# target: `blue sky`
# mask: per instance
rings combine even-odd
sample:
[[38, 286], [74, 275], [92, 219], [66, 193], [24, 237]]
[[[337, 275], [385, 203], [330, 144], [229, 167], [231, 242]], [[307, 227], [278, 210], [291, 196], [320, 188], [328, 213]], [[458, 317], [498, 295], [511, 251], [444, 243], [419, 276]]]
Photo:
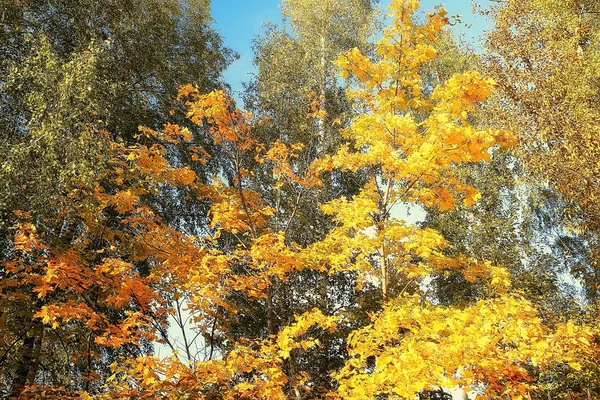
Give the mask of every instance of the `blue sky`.
[[[240, 59], [231, 65], [224, 75], [225, 79], [232, 87], [234, 97], [239, 99], [239, 94], [242, 89], [242, 82], [250, 80], [250, 75], [254, 70], [252, 64], [253, 55], [252, 50], [252, 40], [258, 35], [263, 33], [263, 26], [268, 22], [277, 23], [281, 22], [280, 4], [282, 0], [212, 0], [212, 15], [215, 21], [214, 26], [222, 36], [226, 45], [239, 53]], [[443, 4], [450, 15], [461, 14], [464, 24], [455, 28], [455, 33], [464, 35], [466, 41], [473, 44], [485, 29], [490, 26], [490, 22], [480, 15], [474, 15], [471, 10], [472, 2], [485, 7], [490, 5], [489, 0], [479, 0], [475, 1], [467, 0], [421, 0], [422, 9], [426, 11], [432, 10], [435, 5]], [[381, 0], [381, 7], [386, 7], [390, 0]], [[468, 30], [465, 25], [472, 25]]]

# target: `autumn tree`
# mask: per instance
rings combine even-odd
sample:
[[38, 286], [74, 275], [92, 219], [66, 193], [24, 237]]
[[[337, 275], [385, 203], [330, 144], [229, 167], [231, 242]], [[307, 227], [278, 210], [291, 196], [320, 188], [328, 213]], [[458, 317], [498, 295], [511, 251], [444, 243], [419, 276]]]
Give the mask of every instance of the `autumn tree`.
[[[290, 324], [273, 324], [272, 286], [276, 280], [287, 280], [296, 270], [315, 269], [354, 271], [362, 285], [376, 281], [383, 301], [382, 310], [372, 316], [371, 324], [355, 330], [348, 338], [350, 359], [335, 375], [340, 387], [327, 395], [345, 398], [372, 398], [383, 395], [411, 398], [422, 392], [458, 384], [482, 389], [489, 398], [506, 394], [523, 396], [537, 388], [529, 383], [531, 370], [556, 363], [577, 371], [586, 360], [592, 339], [590, 329], [572, 321], [551, 327], [545, 326], [531, 303], [511, 290], [508, 271], [483, 260], [442, 253], [448, 243], [434, 230], [410, 226], [392, 214], [393, 203], [414, 202], [451, 210], [458, 200], [469, 206], [479, 199], [477, 190], [460, 180], [450, 165], [489, 160], [491, 147], [512, 144], [513, 136], [505, 131], [475, 128], [468, 123], [468, 115], [487, 97], [495, 84], [476, 73], [456, 74], [427, 97], [422, 96], [419, 67], [435, 56], [435, 50], [422, 40], [434, 40], [445, 23], [443, 9], [432, 14], [424, 25], [416, 24], [411, 17], [419, 3], [399, 1], [390, 6], [397, 18], [379, 45], [380, 60], [372, 61], [355, 49], [337, 60], [344, 73], [353, 73], [363, 84], [352, 93], [367, 112], [356, 117], [345, 133], [354, 143], [313, 162], [304, 176], [297, 175], [290, 162], [301, 149], [278, 142], [264, 148], [251, 136], [247, 118], [221, 93], [203, 95], [187, 88], [189, 115], [195, 123], [209, 124], [209, 138], [227, 149], [235, 175], [230, 184], [217, 175], [209, 185], [200, 185], [196, 190], [210, 200], [216, 238], [229, 233], [236, 241], [228, 248], [211, 248], [215, 238], [206, 238], [200, 243], [205, 262], [193, 265], [217, 265], [209, 275], [203, 269], [186, 268], [185, 290], [190, 292], [190, 308], [203, 331], [226, 340], [218, 340], [221, 357], [186, 364], [177, 359], [138, 358], [116, 368], [112, 391], [140, 397], [187, 395], [210, 397], [220, 393], [227, 397], [282, 398], [312, 395], [313, 382], [288, 361], [318, 348], [320, 341], [313, 335], [348, 323], [343, 308], [330, 317], [315, 309], [306, 311]], [[323, 211], [332, 215], [336, 225], [323, 240], [304, 246], [286, 240], [287, 231], [274, 221], [292, 221], [296, 214], [271, 207], [253, 186], [253, 172], [245, 168], [248, 151], [273, 175], [274, 185], [289, 184], [310, 188], [322, 184], [319, 176], [333, 168], [370, 171], [372, 177], [356, 196], [337, 198], [323, 205]], [[485, 298], [463, 305], [439, 306], [428, 292], [427, 278], [433, 274], [455, 271], [470, 281], [480, 281], [487, 287]], [[228, 341], [227, 322], [239, 312], [238, 307], [228, 301], [234, 291], [253, 297], [265, 305], [268, 337]], [[204, 301], [196, 293], [212, 296], [214, 302]], [[216, 321], [217, 329], [210, 329], [209, 321]]]
[[[303, 269], [323, 269], [312, 246], [304, 247], [286, 240], [287, 228], [295, 217], [294, 211], [279, 210], [269, 204], [254, 188], [255, 174], [246, 168], [250, 161], [257, 162], [272, 174], [274, 187], [285, 184], [309, 188], [320, 185], [316, 170], [303, 177], [294, 172], [291, 163], [301, 149], [301, 145], [287, 146], [279, 141], [267, 148], [252, 138], [249, 115], [233, 107], [233, 101], [222, 92], [203, 94], [191, 86], [182, 88], [180, 96], [186, 100], [187, 114], [192, 122], [206, 127], [206, 137], [216, 146], [221, 147], [229, 162], [220, 164], [231, 168], [203, 183], [190, 168], [173, 168], [165, 157], [164, 146], [175, 141], [190, 141], [192, 136], [189, 130], [170, 124], [160, 131], [142, 129], [147, 139], [158, 141], [149, 149], [142, 145], [128, 150], [128, 157], [140, 175], [164, 183], [183, 183], [191, 194], [210, 203], [211, 234], [200, 238], [182, 236], [174, 231], [164, 237], [154, 233], [142, 242], [153, 244], [146, 250], [166, 258], [157, 259], [151, 275], [159, 280], [155, 283], [176, 300], [185, 300], [184, 305], [193, 325], [193, 334], [203, 339], [211, 351], [204, 354], [192, 354], [187, 346], [181, 354], [174, 347], [171, 358], [127, 357], [118, 365], [114, 365], [106, 397], [123, 396], [171, 398], [184, 395], [207, 398], [220, 394], [226, 397], [242, 396], [269, 399], [303, 395], [317, 390], [309, 375], [290, 361], [292, 352], [300, 355], [318, 351], [320, 335], [336, 328], [335, 320], [308, 305], [290, 321], [277, 319], [272, 287]], [[264, 307], [266, 314], [262, 322], [264, 333], [259, 337], [241, 337], [235, 330], [235, 321], [256, 306]], [[200, 164], [215, 162], [202, 148], [195, 146], [195, 158]], [[167, 345], [171, 343], [168, 331], [158, 329], [159, 339]], [[175, 302], [165, 307], [166, 313], [177, 313]], [[241, 305], [237, 299], [241, 296], [249, 300]], [[289, 292], [289, 301], [294, 301], [294, 292]], [[176, 180], [165, 182], [165, 176]]]
[[[27, 223], [34, 222], [28, 234], [38, 243], [43, 242], [40, 235], [52, 242], [52, 246], [66, 250], [79, 233], [81, 219], [76, 217], [67, 204], [74, 206], [79, 196], [68, 198], [68, 193], [91, 192], [108, 160], [105, 155], [109, 146], [106, 139], [87, 118], [95, 112], [96, 104], [85, 97], [86, 87], [97, 87], [102, 84], [94, 80], [94, 60], [98, 55], [98, 48], [90, 48], [61, 67], [45, 42], [38, 47], [39, 53], [21, 62], [33, 71], [44, 71], [45, 75], [32, 82], [37, 88], [36, 92], [26, 98], [28, 104], [32, 106], [31, 123], [27, 128], [23, 127], [20, 134], [18, 129], [0, 145], [4, 157], [0, 172], [3, 184], [0, 196], [2, 204], [2, 244], [1, 252], [3, 261], [14, 262], [29, 252], [21, 252], [12, 240], [16, 233], [10, 228], [19, 220], [16, 210], [30, 216]], [[43, 303], [36, 304], [36, 296], [27, 285], [17, 285], [11, 289], [3, 287], [2, 313], [5, 323], [2, 328], [2, 363], [3, 377], [9, 381], [2, 384], [10, 387], [10, 365], [14, 368], [15, 377], [13, 393], [28, 380], [31, 384], [35, 379], [41, 357], [54, 351], [61, 342], [56, 337], [42, 342], [43, 326], [32, 317]], [[47, 95], [58, 90], [64, 103], [79, 102], [79, 108], [74, 111], [57, 112], [48, 117], [49, 110], [55, 111], [57, 98], [50, 100]], [[12, 274], [18, 271], [2, 264], [3, 283], [14, 282]], [[55, 368], [61, 369], [60, 363], [47, 362], [45, 366], [62, 379], [68, 379], [68, 374], [59, 373]], [[34, 246], [36, 253], [45, 253], [44, 247]], [[11, 76], [7, 76], [3, 87], [11, 85]], [[27, 258], [36, 258], [41, 254], [31, 255]], [[79, 74], [79, 79], [72, 79], [74, 74]], [[13, 299], [11, 293], [18, 297]], [[34, 343], [37, 349], [34, 354]]]
[[[132, 3], [125, 1], [97, 2], [66, 1], [57, 3], [24, 1], [5, 1], [0, 6], [2, 29], [0, 36], [0, 70], [2, 89], [0, 104], [0, 152], [3, 164], [0, 174], [2, 181], [7, 183], [0, 194], [0, 213], [4, 228], [12, 223], [12, 209], [24, 209], [35, 214], [48, 211], [46, 204], [52, 201], [52, 193], [67, 194], [70, 176], [53, 177], [67, 174], [98, 175], [81, 164], [95, 164], [85, 152], [96, 152], [94, 144], [81, 138], [82, 132], [106, 129], [112, 135], [132, 142], [140, 124], [157, 128], [166, 120], [179, 85], [192, 82], [207, 91], [220, 86], [220, 74], [234, 58], [232, 51], [223, 47], [220, 37], [210, 28], [210, 8], [207, 1], [144, 1]], [[17, 189], [23, 181], [30, 182], [26, 191]], [[34, 160], [42, 156], [41, 168]]]
[[[356, 46], [368, 52], [370, 46], [368, 40], [375, 24], [375, 11], [372, 2], [362, 0], [343, 3], [332, 1], [319, 2], [311, 1], [283, 1], [283, 14], [289, 24], [289, 29], [270, 27], [264, 36], [256, 39], [255, 48], [255, 62], [258, 72], [256, 77], [247, 87], [245, 101], [247, 109], [259, 117], [266, 117], [254, 129], [254, 135], [262, 142], [269, 144], [279, 140], [287, 144], [302, 143], [304, 147], [296, 163], [296, 168], [305, 169], [317, 157], [334, 151], [343, 139], [340, 134], [340, 129], [347, 124], [352, 116], [350, 104], [336, 77], [336, 67], [331, 63], [340, 53]], [[310, 230], [295, 229], [290, 233], [299, 232], [293, 239], [299, 242], [306, 243], [321, 239], [327, 228], [310, 222], [323, 215], [312, 215], [315, 207], [306, 202], [306, 207], [299, 210], [300, 217], [297, 221], [304, 221], [304, 225], [314, 225]], [[353, 177], [349, 174], [332, 177], [331, 190], [341, 192], [353, 185]], [[294, 193], [283, 192], [282, 201], [294, 198]]]
[[[99, 383], [84, 383], [96, 373], [106, 372], [111, 359], [124, 352], [151, 352], [149, 344], [113, 350], [93, 340], [102, 329], [94, 325], [83, 327], [74, 323], [51, 334], [36, 315], [44, 305], [80, 300], [82, 295], [96, 304], [92, 308], [111, 324], [119, 324], [137, 305], [106, 305], [111, 279], [100, 279], [98, 286], [82, 281], [75, 293], [66, 294], [63, 286], [47, 296], [31, 291], [43, 282], [31, 275], [42, 276], [45, 268], [63, 257], [67, 266], [85, 271], [76, 280], [100, 278], [94, 271], [101, 258], [96, 252], [111, 244], [120, 249], [125, 239], [108, 239], [103, 231], [123, 229], [122, 216], [113, 206], [104, 204], [94, 196], [98, 187], [112, 195], [118, 192], [117, 179], [109, 179], [114, 154], [110, 149], [118, 137], [131, 144], [137, 141], [139, 123], [157, 127], [169, 114], [178, 86], [185, 82], [193, 82], [207, 90], [220, 86], [219, 75], [233, 57], [210, 27], [208, 2], [48, 2], [8, 2], [0, 4], [1, 31], [0, 36], [0, 115], [0, 255], [3, 284], [1, 360], [3, 395], [18, 393], [25, 383], [41, 383], [96, 390]], [[127, 250], [112, 252], [114, 257], [128, 262], [122, 271], [147, 275], [152, 261], [132, 258]], [[31, 252], [16, 241], [15, 234], [24, 229], [35, 243]], [[157, 211], [157, 191], [145, 195], [154, 196], [153, 209]], [[166, 219], [173, 220], [171, 214], [159, 209]], [[90, 317], [84, 313], [77, 318]]]
[[[597, 50], [597, 3], [582, 1], [533, 1], [519, 2], [510, 1], [497, 4], [490, 12], [495, 24], [487, 40], [486, 71], [499, 82], [498, 100], [487, 116], [491, 122], [512, 130], [520, 136], [520, 153], [528, 169], [538, 177], [550, 183], [562, 196], [562, 200], [568, 207], [567, 217], [569, 229], [580, 230], [584, 241], [592, 243], [596, 240], [597, 204], [595, 191], [597, 148], [596, 122], [598, 112], [595, 102], [597, 87], [595, 79], [598, 69]], [[595, 256], [571, 272], [584, 281], [590, 298], [595, 300], [598, 283]]]
[[[322, 243], [337, 250], [332, 257], [332, 268], [355, 269], [366, 280], [379, 280], [384, 306], [381, 312], [373, 316], [372, 324], [351, 334], [349, 340], [350, 359], [336, 377], [340, 382], [339, 394], [346, 398], [371, 398], [385, 394], [402, 398], [412, 397], [425, 390], [457, 385], [480, 386], [489, 397], [504, 394], [524, 395], [530, 388], [527, 364], [537, 367], [555, 360], [570, 361], [573, 368], [579, 369], [575, 354], [589, 345], [590, 331], [570, 324], [558, 327], [548, 342], [549, 330], [536, 315], [535, 307], [518, 295], [509, 293], [510, 281], [507, 270], [490, 263], [460, 255], [449, 256], [443, 250], [448, 244], [438, 232], [408, 225], [393, 214], [394, 205], [401, 203], [418, 203], [443, 210], [452, 210], [458, 201], [470, 206], [481, 196], [476, 189], [462, 181], [452, 165], [490, 160], [490, 153], [495, 147], [508, 145], [515, 140], [505, 131], [476, 128], [470, 125], [470, 115], [479, 103], [485, 101], [496, 84], [472, 72], [454, 75], [425, 97], [419, 67], [436, 56], [436, 50], [426, 40], [433, 41], [447, 21], [443, 9], [432, 13], [423, 25], [414, 23], [413, 14], [418, 7], [418, 1], [395, 1], [389, 6], [396, 18], [377, 45], [378, 60], [373, 61], [355, 49], [337, 60], [343, 75], [354, 74], [362, 84], [351, 94], [367, 112], [356, 118], [345, 132], [356, 144], [322, 160], [322, 168], [369, 169], [376, 172], [360, 194], [350, 199], [337, 199], [323, 206], [340, 224]], [[439, 306], [428, 292], [428, 276], [440, 273], [460, 273], [468, 281], [484, 281], [488, 291], [484, 299], [464, 306]], [[572, 342], [572, 346], [565, 354], [555, 349], [556, 341]], [[578, 330], [588, 337], [581, 343], [576, 339]], [[507, 348], [499, 343], [514, 343], [514, 348]], [[548, 347], [557, 351], [549, 358]]]
[[[485, 259], [507, 268], [511, 275], [514, 288], [522, 288], [524, 295], [546, 310], [548, 319], [564, 312], [573, 312], [576, 308], [576, 293], [560, 280], [560, 274], [569, 269], [582, 254], [573, 251], [573, 245], [568, 249], [562, 244], [577, 240], [576, 235], [564, 232], [560, 227], [562, 202], [546, 185], [537, 181], [522, 164], [515, 147], [507, 149], [498, 149], [490, 154], [490, 161], [485, 163], [469, 163], [453, 166], [460, 179], [476, 187], [483, 197], [472, 206], [457, 204], [453, 210], [441, 211], [436, 208], [429, 208], [423, 225], [438, 230], [451, 245], [444, 251]], [[459, 45], [449, 31], [442, 31], [435, 44], [438, 56], [420, 69], [426, 92], [446, 80], [454, 74], [484, 68], [482, 57], [463, 45]], [[447, 304], [477, 299], [486, 288], [466, 281], [458, 274], [434, 276], [435, 294], [442, 303]], [[497, 124], [502, 121], [487, 118], [495, 107], [495, 97], [469, 116], [470, 123], [476, 126], [484, 124]]]
[[[287, 251], [274, 245], [279, 240], [274, 235], [256, 236], [273, 211], [245, 186], [244, 170], [239, 163], [239, 152], [253, 150], [257, 145], [248, 135], [249, 128], [244, 114], [231, 108], [230, 99], [220, 91], [203, 97], [194, 90], [184, 89], [182, 96], [190, 95], [195, 101], [188, 102], [192, 121], [199, 124], [207, 120], [212, 125], [206, 136], [231, 156], [239, 186], [230, 187], [217, 175], [206, 185], [189, 166], [173, 166], [166, 147], [194, 140], [191, 130], [167, 123], [159, 132], [146, 127], [140, 129], [141, 143], [127, 145], [121, 141], [112, 141], [106, 132], [96, 139], [105, 143], [105, 167], [100, 178], [88, 187], [73, 190], [56, 205], [59, 221], [66, 218], [79, 222], [68, 238], [68, 246], [48, 240], [49, 235], [40, 235], [31, 214], [23, 211], [15, 212], [19, 222], [11, 239], [10, 259], [3, 262], [2, 303], [4, 323], [3, 363], [16, 369], [8, 396], [24, 398], [40, 396], [61, 398], [107, 394], [111, 398], [143, 392], [143, 385], [150, 385], [152, 397], [159, 396], [157, 370], [144, 367], [153, 360], [142, 355], [150, 350], [150, 344], [157, 341], [171, 348], [174, 358], [166, 360], [170, 371], [190, 371], [188, 362], [194, 361], [189, 352], [180, 361], [167, 325], [167, 317], [178, 312], [179, 300], [186, 299], [197, 330], [208, 338], [224, 335], [227, 322], [235, 316], [236, 308], [228, 299], [235, 290], [262, 299], [271, 279], [264, 264], [265, 257], [279, 261], [279, 253], [261, 255], [262, 250]], [[169, 227], [153, 210], [148, 194], [166, 189], [185, 189], [197, 198], [211, 202], [213, 236], [199, 239]], [[259, 368], [258, 359], [268, 349], [276, 358], [303, 342], [284, 344], [281, 351], [273, 339], [253, 341], [234, 347], [230, 356], [236, 372], [242, 368]], [[105, 364], [107, 359], [122, 361], [122, 367], [132, 366], [131, 379], [137, 378], [137, 371], [141, 372], [140, 388], [106, 387], [119, 374], [118, 363], [113, 364], [111, 378]], [[247, 244], [258, 241], [247, 255], [243, 254], [244, 241], [233, 247], [218, 247], [218, 237], [224, 232], [249, 236]], [[286, 164], [285, 147], [277, 147], [264, 156], [282, 169]], [[191, 145], [193, 159], [199, 164], [206, 163], [211, 157], [201, 146]], [[235, 392], [239, 390], [226, 369], [212, 370]], [[289, 264], [282, 257], [281, 264], [267, 266], [274, 276], [285, 276]], [[280, 391], [287, 382], [277, 370], [270, 387]], [[300, 335], [314, 323], [308, 319], [287, 336]], [[214, 359], [212, 352], [203, 365], [230, 365]], [[212, 393], [208, 382], [194, 390], [198, 393]], [[174, 384], [167, 397], [189, 387]], [[331, 325], [326, 318], [313, 313], [312, 317]], [[20, 320], [27, 324], [21, 332], [15, 330]], [[265, 371], [273, 365], [270, 360], [259, 369]], [[222, 346], [216, 351], [227, 354], [228, 346]], [[152, 266], [144, 271], [139, 265]], [[315, 341], [302, 346], [314, 347]], [[237, 270], [242, 263], [246, 268]]]
[[[264, 35], [255, 40], [255, 64], [258, 70], [255, 78], [247, 85], [244, 99], [248, 110], [261, 119], [253, 128], [253, 137], [267, 145], [278, 141], [290, 145], [301, 143], [303, 147], [291, 162], [295, 171], [300, 175], [306, 172], [313, 160], [324, 154], [331, 153], [345, 140], [339, 131], [350, 122], [353, 112], [351, 105], [336, 75], [337, 67], [331, 63], [340, 53], [356, 46], [368, 52], [372, 45], [367, 41], [375, 25], [376, 11], [374, 2], [358, 1], [346, 2], [284, 1], [283, 6], [284, 26], [268, 26]], [[317, 205], [339, 195], [352, 196], [364, 182], [364, 174], [357, 174], [347, 171], [334, 171], [322, 177], [323, 185], [317, 188], [302, 188], [286, 184], [274, 189], [264, 189], [272, 186], [272, 173], [256, 165], [251, 168], [257, 176], [256, 185], [265, 199], [276, 208], [296, 213], [286, 235], [286, 240], [306, 246], [322, 239], [331, 227], [331, 219], [324, 214]], [[295, 315], [311, 304], [326, 313], [332, 312], [342, 304], [357, 311], [356, 324], [363, 323], [367, 308], [358, 312], [354, 275], [345, 272], [329, 275], [324, 271], [309, 269], [294, 273], [287, 281], [278, 282], [273, 288], [279, 324], [292, 322]], [[345, 356], [344, 340], [347, 333], [340, 329], [329, 338], [332, 342], [324, 347], [318, 359], [303, 358], [298, 360], [313, 379], [318, 379], [323, 387], [332, 388], [331, 371], [340, 366]], [[266, 314], [258, 305], [250, 310], [234, 331], [240, 335], [262, 335], [264, 331], [255, 316]], [[290, 293], [294, 294], [296, 301], [289, 302]], [[244, 304], [248, 299], [239, 298]]]
[[[598, 109], [594, 100], [597, 96], [597, 7], [596, 2], [578, 1], [559, 2], [553, 1], [533, 1], [519, 2], [509, 1], [498, 4], [489, 11], [495, 25], [489, 34], [486, 45], [485, 68], [500, 84], [497, 99], [491, 106], [485, 117], [496, 125], [509, 128], [520, 136], [519, 151], [528, 171], [539, 181], [546, 182], [555, 193], [554, 208], [559, 222], [550, 235], [558, 238], [556, 249], [561, 249], [560, 257], [554, 264], [564, 264], [572, 280], [582, 283], [585, 290], [582, 312], [593, 319], [597, 312], [598, 279], [597, 260], [597, 207], [595, 186], [598, 174], [596, 170], [597, 146], [596, 122]], [[579, 374], [567, 374], [557, 371], [546, 381], [549, 393], [582, 392], [598, 385], [589, 377], [597, 375], [597, 370], [593, 369]]]
[[[14, 211], [19, 221], [14, 228], [8, 260], [2, 262], [2, 356], [4, 379], [14, 379], [2, 383], [10, 388], [9, 397], [24, 398], [49, 395], [64, 398], [74, 396], [77, 390], [93, 393], [98, 391], [108, 370], [106, 360], [124, 354], [133, 356], [149, 350], [148, 344], [157, 337], [151, 332], [153, 324], [166, 322], [157, 310], [164, 301], [151, 285], [153, 278], [137, 268], [136, 262], [143, 260], [151, 262], [148, 249], [143, 246], [146, 234], [158, 230], [157, 220], [149, 207], [136, 205], [140, 195], [146, 193], [144, 188], [123, 174], [128, 165], [124, 156], [121, 161], [112, 158], [105, 161], [115, 170], [104, 176], [115, 184], [108, 189], [103, 188], [104, 180], [71, 191], [68, 196], [52, 204], [59, 211], [56, 219], [36, 219], [27, 211]], [[63, 222], [63, 229], [55, 236], [41, 233], [37, 226], [46, 226]], [[106, 154], [115, 154], [112, 145], [107, 141]]]

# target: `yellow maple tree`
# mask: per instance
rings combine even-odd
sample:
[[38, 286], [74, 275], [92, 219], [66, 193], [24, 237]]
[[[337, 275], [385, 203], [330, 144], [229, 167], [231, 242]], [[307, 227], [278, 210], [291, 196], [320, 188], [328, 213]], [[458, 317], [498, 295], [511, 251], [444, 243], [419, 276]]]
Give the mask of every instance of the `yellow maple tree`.
[[[340, 385], [337, 395], [343, 398], [413, 398], [423, 391], [458, 385], [477, 389], [485, 399], [506, 394], [519, 398], [536, 389], [530, 374], [531, 368], [542, 368], [552, 362], [566, 363], [574, 369], [580, 368], [578, 358], [591, 350], [592, 330], [568, 323], [552, 330], [543, 325], [531, 303], [510, 291], [510, 274], [503, 268], [482, 260], [447, 256], [443, 250], [448, 245], [438, 232], [405, 223], [395, 210], [399, 204], [416, 204], [448, 210], [460, 201], [470, 207], [480, 196], [478, 191], [455, 176], [452, 165], [490, 160], [490, 155], [496, 148], [513, 145], [515, 137], [509, 132], [472, 126], [470, 116], [494, 89], [496, 83], [473, 72], [458, 74], [434, 89], [421, 79], [420, 67], [436, 56], [435, 42], [442, 28], [448, 23], [445, 10], [440, 8], [429, 14], [423, 24], [416, 23], [414, 14], [420, 5], [418, 0], [397, 0], [391, 2], [389, 9], [394, 20], [376, 46], [377, 57], [371, 59], [355, 49], [340, 56], [337, 61], [342, 77], [354, 76], [360, 84], [349, 92], [362, 112], [344, 132], [354, 145], [341, 149], [336, 155], [319, 160], [314, 167], [318, 169], [368, 170], [372, 177], [357, 197], [337, 199], [323, 206], [325, 212], [333, 215], [338, 224], [323, 242], [324, 249], [336, 249], [330, 257], [329, 268], [355, 270], [368, 282], [379, 281], [384, 306], [382, 310], [372, 316], [371, 324], [351, 334], [349, 340], [350, 359], [336, 376]], [[488, 298], [464, 307], [440, 307], [428, 292], [428, 280], [433, 274], [459, 272], [468, 281], [482, 280], [488, 287]]]

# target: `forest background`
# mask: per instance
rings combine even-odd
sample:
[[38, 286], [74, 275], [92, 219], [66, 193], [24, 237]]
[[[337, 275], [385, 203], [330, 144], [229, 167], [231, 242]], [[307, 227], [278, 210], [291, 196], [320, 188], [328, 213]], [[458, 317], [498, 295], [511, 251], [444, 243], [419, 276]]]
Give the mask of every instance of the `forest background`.
[[[383, 5], [371, 0], [283, 0], [279, 7], [283, 16], [258, 31], [253, 43], [253, 72], [241, 87], [235, 51], [227, 48], [215, 26], [208, 0], [73, 0], [57, 1], [7, 0], [0, 6], [0, 396], [8, 398], [140, 398], [191, 399], [252, 398], [445, 399], [456, 386], [481, 399], [595, 398], [600, 396], [598, 234], [599, 121], [598, 104], [600, 63], [597, 2], [590, 0], [515, 0], [480, 4], [490, 28], [474, 52], [451, 33], [471, 20], [418, 0], [394, 0]], [[230, 15], [240, 11], [227, 1], [212, 5]], [[236, 105], [226, 81], [234, 81]]]

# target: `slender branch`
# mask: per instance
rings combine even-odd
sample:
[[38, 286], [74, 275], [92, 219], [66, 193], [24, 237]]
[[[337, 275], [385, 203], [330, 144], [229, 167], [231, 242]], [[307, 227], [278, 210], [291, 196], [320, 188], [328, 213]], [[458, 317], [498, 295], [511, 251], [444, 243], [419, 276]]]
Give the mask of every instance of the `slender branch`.
[[181, 312], [181, 307], [179, 302], [179, 298], [175, 300], [176, 304], [177, 315], [179, 319], [178, 321], [176, 320], [181, 330], [183, 337], [186, 354], [188, 358], [188, 360], [192, 360], [191, 354], [190, 351], [190, 346], [188, 342], [187, 337], [185, 330], [185, 325], [186, 325], [183, 320]]
[[295, 204], [291, 215], [284, 230], [284, 236], [286, 235], [290, 227], [299, 207], [300, 202], [304, 189], [303, 187], [299, 192], [295, 202]]
[[242, 203], [243, 208], [246, 215], [253, 238], [257, 237], [253, 219], [251, 217], [248, 205], [245, 197], [243, 192], [242, 181], [242, 176], [240, 168], [240, 159], [239, 150], [236, 145], [236, 155], [234, 161], [237, 178], [238, 194]]
[[154, 249], [164, 253], [170, 256], [174, 256], [174, 254], [168, 251], [155, 246], [150, 243], [147, 242], [143, 236], [141, 236], [141, 240], [148, 246]]
[[91, 382], [92, 366], [92, 348], [91, 350], [92, 344], [93, 330], [90, 330], [88, 337], [87, 350], [87, 377], [85, 385], [86, 389], [86, 391], [89, 391]]
[[211, 329], [210, 341], [210, 345], [209, 360], [212, 360], [214, 348], [214, 338], [216, 327], [217, 318], [215, 315]]
[[149, 315], [151, 317], [153, 326], [159, 333], [162, 339], [170, 348], [174, 355], [178, 352], [170, 340], [168, 335], [168, 331], [157, 319], [154, 313], [150, 310], [146, 310], [145, 308], [135, 293], [131, 289], [130, 291], [132, 296], [145, 315]]

